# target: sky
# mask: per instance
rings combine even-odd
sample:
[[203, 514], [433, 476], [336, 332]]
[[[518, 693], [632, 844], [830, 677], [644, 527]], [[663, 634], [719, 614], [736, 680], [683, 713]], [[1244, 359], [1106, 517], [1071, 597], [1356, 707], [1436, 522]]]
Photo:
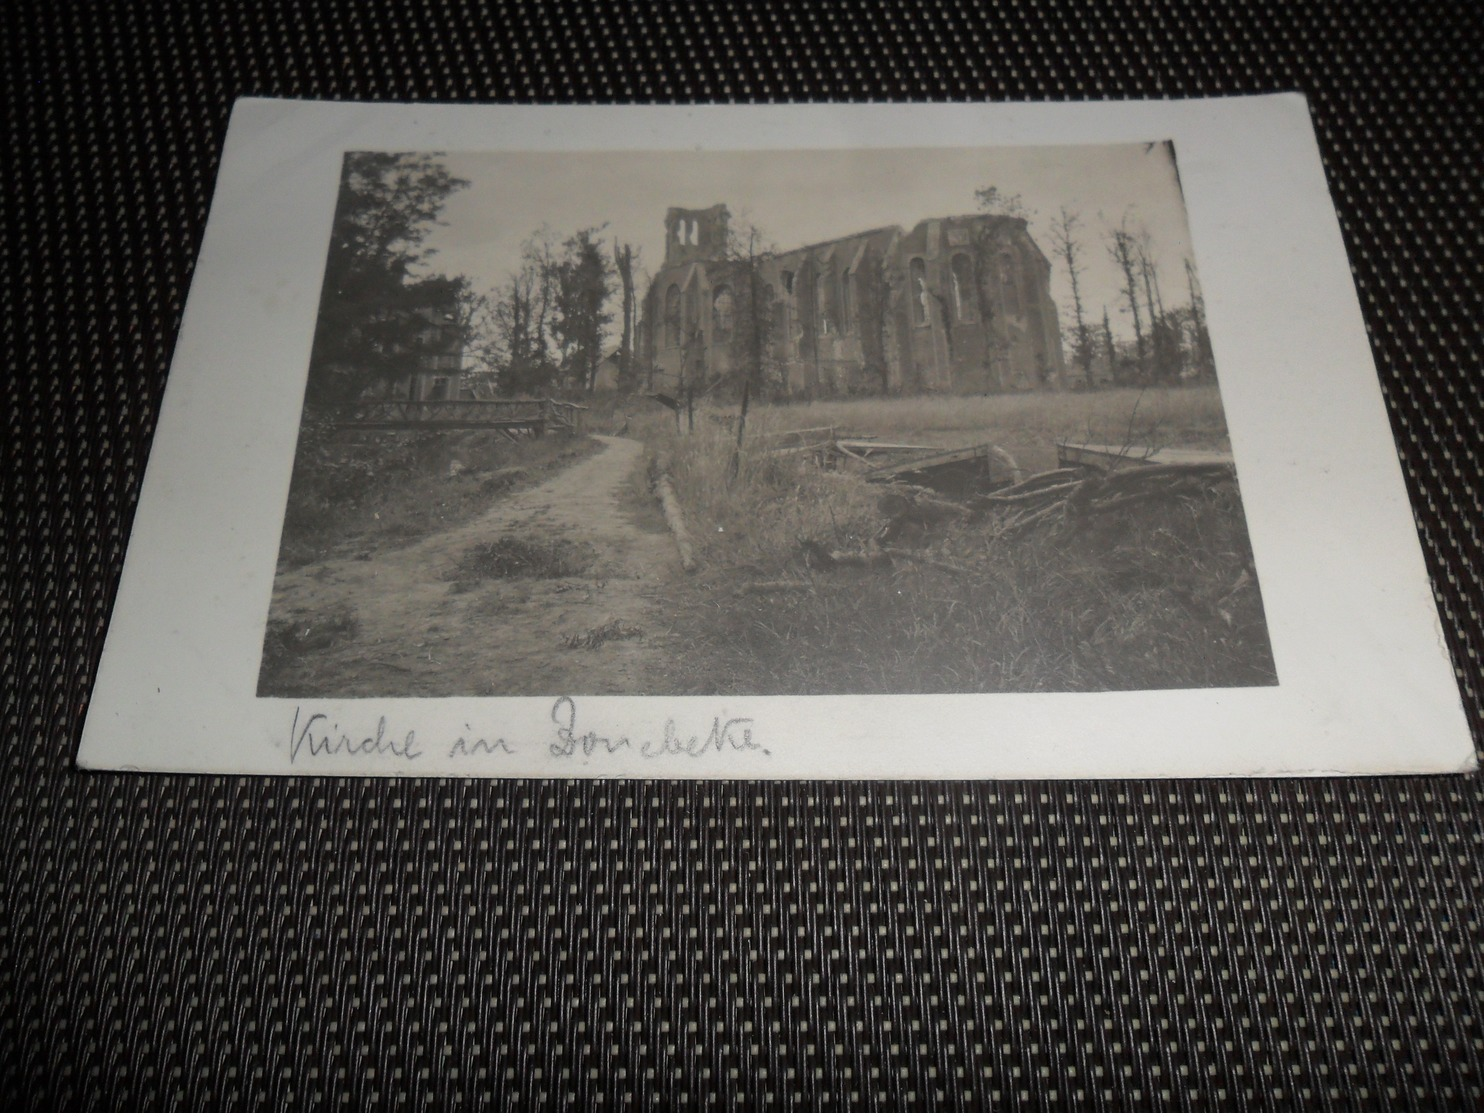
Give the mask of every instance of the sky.
[[667, 207], [702, 208], [725, 202], [734, 226], [751, 222], [771, 247], [782, 250], [893, 224], [909, 230], [921, 219], [978, 212], [975, 190], [991, 185], [1020, 198], [1030, 214], [1030, 232], [1052, 263], [1052, 291], [1065, 329], [1073, 320], [1070, 281], [1051, 241], [1051, 225], [1063, 206], [1081, 215], [1081, 293], [1089, 325], [1100, 324], [1104, 305], [1119, 336], [1132, 336], [1132, 322], [1119, 294], [1122, 278], [1105, 247], [1104, 232], [1126, 219], [1131, 229], [1147, 229], [1166, 307], [1185, 305], [1189, 299], [1184, 266], [1192, 252], [1178, 177], [1166, 146], [1142, 144], [971, 148], [729, 151], [669, 151], [448, 153], [440, 158], [452, 173], [471, 184], [448, 199], [441, 224], [428, 238], [428, 270], [468, 277], [479, 292], [496, 288], [517, 268], [522, 243], [544, 225], [561, 239], [584, 227], [606, 225], [603, 236], [635, 245], [644, 281], [663, 264], [664, 216]]

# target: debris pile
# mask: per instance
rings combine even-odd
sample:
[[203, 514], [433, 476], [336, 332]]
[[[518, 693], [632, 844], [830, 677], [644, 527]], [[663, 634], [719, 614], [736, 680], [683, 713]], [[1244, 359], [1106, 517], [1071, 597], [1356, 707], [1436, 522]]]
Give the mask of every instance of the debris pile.
[[1219, 487], [1235, 481], [1233, 467], [1221, 462], [1143, 466], [1112, 472], [1066, 467], [1037, 474], [1017, 483], [961, 501], [950, 500], [927, 488], [897, 484], [882, 494], [877, 505], [887, 519], [868, 547], [857, 551], [835, 550], [817, 540], [799, 539], [804, 566], [817, 570], [889, 566], [894, 558], [963, 574], [963, 569], [912, 549], [929, 546], [943, 526], [961, 522], [985, 524], [995, 537], [1007, 537], [1035, 527], [1071, 534], [1103, 521], [1106, 516], [1164, 502], [1210, 499]]
[[1134, 505], [1207, 495], [1215, 486], [1235, 480], [1232, 466], [1222, 463], [1191, 463], [1163, 465], [1147, 465], [1107, 473], [1067, 468], [1040, 473], [1017, 484], [973, 498], [965, 507], [974, 513], [994, 513], [1003, 532], [1020, 531], [1037, 524], [1054, 523], [1071, 530], [1100, 516]]

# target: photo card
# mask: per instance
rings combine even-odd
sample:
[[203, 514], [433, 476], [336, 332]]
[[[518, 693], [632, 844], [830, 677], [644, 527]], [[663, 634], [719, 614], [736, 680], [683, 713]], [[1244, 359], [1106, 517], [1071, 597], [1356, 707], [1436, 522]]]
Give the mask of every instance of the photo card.
[[1207, 101], [1084, 105], [617, 108], [359, 105], [243, 100], [236, 108], [79, 758], [81, 767], [303, 774], [716, 778], [1060, 778], [1470, 770], [1476, 763], [1303, 99], [1280, 96]]

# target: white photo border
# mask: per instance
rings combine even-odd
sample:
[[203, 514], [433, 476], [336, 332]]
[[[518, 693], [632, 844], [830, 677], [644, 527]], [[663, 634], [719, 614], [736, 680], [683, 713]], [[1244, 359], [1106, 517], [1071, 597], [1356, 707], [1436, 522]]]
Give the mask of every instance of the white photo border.
[[[244, 99], [236, 105], [77, 761], [82, 768], [264, 774], [522, 777], [954, 779], [1167, 777], [1463, 772], [1477, 764], [1305, 101], [1297, 94], [1196, 101], [1016, 105], [601, 107], [370, 105]], [[328, 242], [344, 152], [1032, 146], [1173, 140], [1279, 681], [1272, 687], [1101, 693], [706, 697], [562, 696], [306, 700], [256, 697], [257, 678]]]

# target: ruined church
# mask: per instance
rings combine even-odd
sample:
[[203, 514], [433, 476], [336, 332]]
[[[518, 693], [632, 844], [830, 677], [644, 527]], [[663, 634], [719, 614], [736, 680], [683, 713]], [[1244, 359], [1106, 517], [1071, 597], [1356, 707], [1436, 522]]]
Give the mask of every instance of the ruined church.
[[761, 369], [764, 390], [776, 397], [820, 398], [859, 394], [938, 392], [967, 394], [1028, 388], [1054, 382], [1064, 370], [1058, 315], [1049, 290], [1050, 264], [1019, 218], [979, 214], [927, 219], [907, 231], [892, 225], [782, 252], [751, 256], [730, 243], [726, 205], [704, 209], [669, 208], [665, 217], [666, 253], [643, 301], [638, 351], [652, 391], [674, 394], [689, 386], [700, 392], [727, 382], [751, 364]]

